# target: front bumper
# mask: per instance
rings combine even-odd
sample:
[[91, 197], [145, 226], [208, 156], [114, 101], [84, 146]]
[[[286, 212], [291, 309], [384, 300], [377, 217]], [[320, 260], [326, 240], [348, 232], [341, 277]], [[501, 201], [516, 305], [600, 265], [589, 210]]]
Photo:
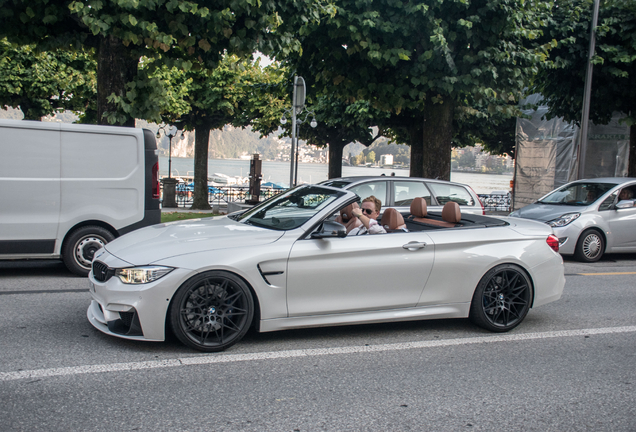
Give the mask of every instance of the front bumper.
[[176, 291], [194, 272], [188, 269], [176, 269], [156, 281], [148, 284], [130, 285], [122, 283], [118, 277], [112, 277], [105, 282], [99, 282], [89, 273], [89, 288], [92, 298], [91, 303], [87, 311], [87, 318], [94, 327], [102, 332], [116, 337], [134, 340], [159, 341], [165, 340], [165, 329], [169, 305]]

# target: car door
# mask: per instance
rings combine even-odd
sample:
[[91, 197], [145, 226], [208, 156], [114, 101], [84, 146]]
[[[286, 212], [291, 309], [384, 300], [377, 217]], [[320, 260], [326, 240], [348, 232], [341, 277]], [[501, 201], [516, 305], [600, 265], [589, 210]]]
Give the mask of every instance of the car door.
[[288, 263], [287, 295], [289, 316], [300, 316], [412, 307], [416, 305], [433, 266], [434, 246], [429, 236], [422, 232], [351, 236], [343, 238], [305, 239], [296, 241], [291, 250]]
[[[612, 252], [619, 252], [636, 251], [636, 207], [632, 207], [630, 208], [624, 208], [620, 209], [616, 208], [605, 213], [604, 216], [609, 218], [609, 225], [613, 241]], [[636, 186], [632, 186], [631, 189], [636, 188]]]

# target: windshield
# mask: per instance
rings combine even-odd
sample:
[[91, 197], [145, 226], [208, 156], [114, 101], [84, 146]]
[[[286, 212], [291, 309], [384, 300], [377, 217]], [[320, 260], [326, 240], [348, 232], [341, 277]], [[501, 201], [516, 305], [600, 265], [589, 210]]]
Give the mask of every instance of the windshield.
[[547, 204], [553, 204], [579, 206], [586, 206], [591, 204], [598, 200], [603, 195], [617, 185], [609, 183], [581, 182], [567, 185], [551, 193], [537, 202]]
[[279, 195], [248, 211], [239, 216], [237, 220], [243, 223], [269, 229], [280, 230], [292, 230], [302, 225], [335, 200], [344, 195], [345, 191], [336, 191], [316, 186], [300, 186]]
[[342, 188], [346, 186], [351, 183], [351, 181], [345, 180], [327, 180], [319, 183], [322, 185], [338, 188]]

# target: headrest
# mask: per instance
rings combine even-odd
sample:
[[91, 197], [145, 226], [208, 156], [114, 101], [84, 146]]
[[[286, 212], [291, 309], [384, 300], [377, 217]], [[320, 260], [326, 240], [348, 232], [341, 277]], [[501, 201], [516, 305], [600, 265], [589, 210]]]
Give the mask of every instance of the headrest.
[[415, 197], [410, 206], [410, 212], [413, 216], [422, 218], [427, 216], [427, 204], [424, 198], [420, 197]]
[[394, 208], [387, 208], [384, 212], [381, 219], [382, 225], [386, 228], [391, 230], [395, 230], [400, 228], [400, 226], [404, 225], [404, 220], [401, 214]]
[[444, 206], [442, 212], [442, 219], [447, 222], [456, 224], [461, 221], [461, 213], [459, 205], [453, 201], [448, 201]]
[[355, 202], [351, 204], [340, 210], [340, 214], [344, 221], [345, 220], [355, 219], [351, 210], [359, 208], [359, 205]]

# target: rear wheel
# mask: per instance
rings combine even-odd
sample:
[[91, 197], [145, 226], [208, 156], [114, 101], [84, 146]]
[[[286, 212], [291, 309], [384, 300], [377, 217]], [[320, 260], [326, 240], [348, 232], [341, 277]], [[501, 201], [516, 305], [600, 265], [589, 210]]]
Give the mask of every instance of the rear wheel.
[[176, 293], [171, 305], [169, 314], [170, 326], [176, 337], [183, 343], [194, 349], [205, 352], [215, 352], [224, 350], [236, 343], [245, 335], [252, 321], [254, 313], [254, 302], [247, 284], [239, 277], [231, 273], [220, 271], [211, 271], [194, 277], [183, 284]]
[[596, 229], [588, 229], [581, 234], [577, 243], [574, 256], [577, 260], [585, 262], [596, 262], [602, 257], [605, 247], [605, 242], [603, 237]]
[[92, 262], [95, 252], [115, 238], [113, 234], [105, 228], [98, 226], [83, 226], [72, 231], [68, 236], [65, 241], [62, 252], [62, 257], [65, 264], [70, 271], [81, 276], [87, 276], [91, 269]]
[[521, 323], [527, 314], [532, 303], [533, 295], [532, 285], [525, 271], [516, 265], [504, 264], [495, 267], [487, 272], [480, 281], [474, 293], [469, 316], [472, 322], [481, 327], [494, 332], [507, 332]]

